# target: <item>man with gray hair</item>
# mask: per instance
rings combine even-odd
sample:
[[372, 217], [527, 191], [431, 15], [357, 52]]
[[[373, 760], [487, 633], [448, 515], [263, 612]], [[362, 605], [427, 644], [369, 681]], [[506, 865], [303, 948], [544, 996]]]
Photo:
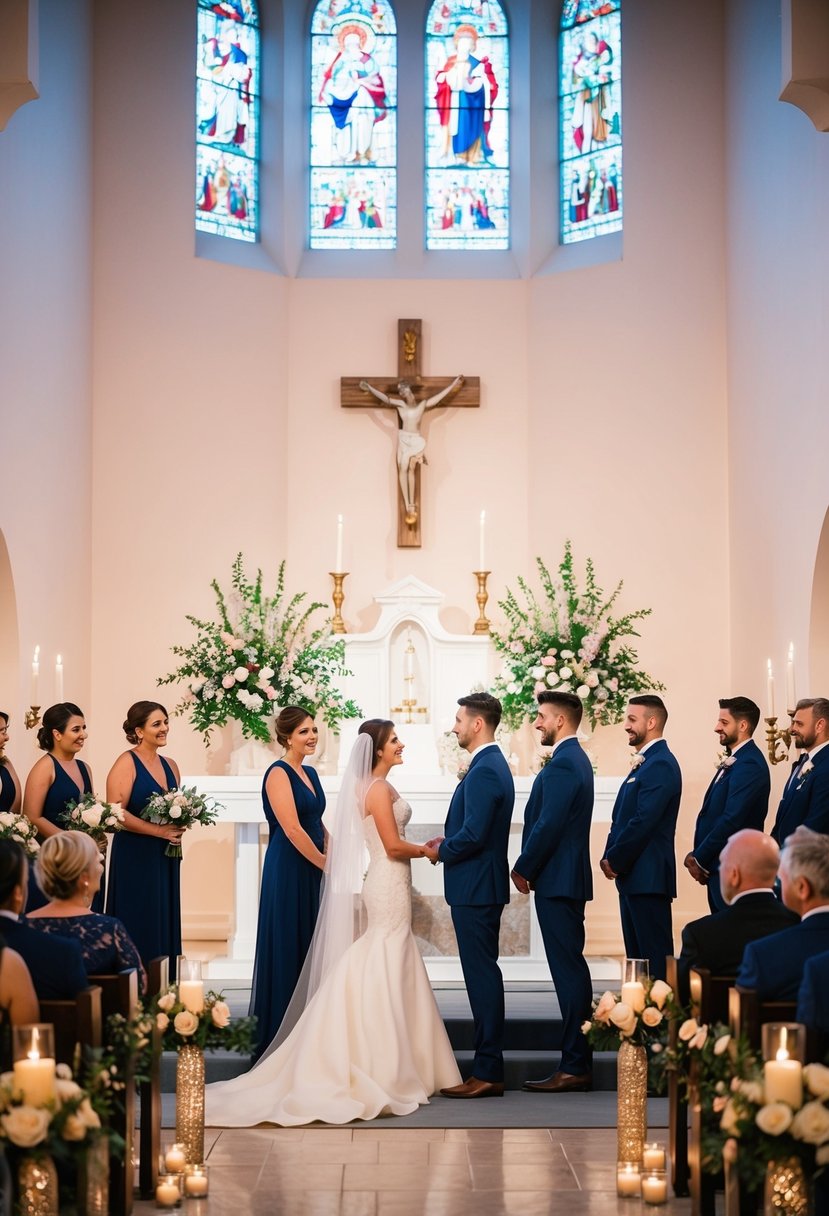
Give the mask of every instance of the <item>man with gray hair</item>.
[[794, 742], [803, 751], [786, 784], [771, 834], [781, 846], [795, 829], [802, 824], [817, 832], [829, 833], [829, 698], [820, 697], [798, 700], [790, 731]]
[[796, 1001], [807, 960], [829, 950], [829, 836], [800, 825], [786, 840], [781, 853], [780, 874], [783, 903], [801, 917], [801, 923], [747, 945], [737, 977], [738, 985], [756, 990], [761, 1000]]

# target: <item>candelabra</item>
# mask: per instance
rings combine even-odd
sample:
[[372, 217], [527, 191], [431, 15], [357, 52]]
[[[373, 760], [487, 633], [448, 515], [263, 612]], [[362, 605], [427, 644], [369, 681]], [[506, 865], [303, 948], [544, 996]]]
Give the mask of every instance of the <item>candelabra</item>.
[[39, 725], [41, 720], [40, 715], [40, 705], [33, 705], [25, 711], [24, 719], [24, 723], [27, 730], [33, 729]]
[[[768, 756], [771, 764], [775, 765], [787, 760], [792, 741], [791, 726], [787, 728], [777, 728], [777, 716], [769, 716], [764, 719], [767, 725], [766, 734]], [[794, 710], [787, 710], [791, 722], [794, 716]]]
[[347, 572], [330, 572], [330, 576], [334, 583], [334, 589], [332, 594], [332, 598], [334, 606], [334, 615], [332, 619], [332, 633], [337, 634], [344, 634], [347, 632], [341, 612], [342, 605], [345, 597], [343, 587], [344, 579], [348, 576]]
[[485, 608], [488, 600], [487, 583], [490, 571], [479, 571], [474, 573], [478, 586], [476, 597], [479, 611], [478, 618], [475, 622], [473, 630], [474, 634], [488, 634], [490, 630], [490, 623], [485, 613]]
[[402, 700], [401, 705], [392, 708], [390, 713], [395, 714], [405, 713], [404, 724], [411, 725], [414, 721], [413, 714], [425, 715], [428, 711], [426, 706], [417, 706], [417, 700], [412, 694], [412, 687], [414, 680], [413, 662], [415, 650], [411, 637], [411, 633], [409, 633], [407, 646], [405, 651], [404, 678], [407, 695]]

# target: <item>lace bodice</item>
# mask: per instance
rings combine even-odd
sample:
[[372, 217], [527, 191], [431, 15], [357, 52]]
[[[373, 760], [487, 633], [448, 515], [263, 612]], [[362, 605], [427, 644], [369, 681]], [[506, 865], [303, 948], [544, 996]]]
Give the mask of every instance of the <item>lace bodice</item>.
[[[365, 822], [365, 835], [370, 861], [363, 888], [363, 900], [367, 915], [368, 930], [392, 933], [404, 926], [408, 930], [411, 924], [411, 870], [409, 861], [392, 859], [387, 856], [372, 816], [367, 816]], [[405, 828], [411, 818], [412, 808], [405, 799], [398, 797], [391, 805], [400, 836], [405, 839]]]

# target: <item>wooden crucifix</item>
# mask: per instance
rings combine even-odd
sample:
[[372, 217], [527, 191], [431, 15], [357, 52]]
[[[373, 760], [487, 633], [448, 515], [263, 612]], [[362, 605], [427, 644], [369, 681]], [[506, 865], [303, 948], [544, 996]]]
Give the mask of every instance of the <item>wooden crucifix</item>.
[[421, 547], [421, 465], [426, 462], [426, 439], [420, 430], [425, 412], [444, 405], [454, 407], [478, 407], [480, 403], [480, 382], [478, 377], [424, 377], [421, 373], [421, 319], [398, 320], [398, 377], [341, 377], [341, 406], [345, 408], [376, 408], [375, 401], [383, 408], [394, 409], [398, 415], [397, 481], [398, 521], [398, 548]]

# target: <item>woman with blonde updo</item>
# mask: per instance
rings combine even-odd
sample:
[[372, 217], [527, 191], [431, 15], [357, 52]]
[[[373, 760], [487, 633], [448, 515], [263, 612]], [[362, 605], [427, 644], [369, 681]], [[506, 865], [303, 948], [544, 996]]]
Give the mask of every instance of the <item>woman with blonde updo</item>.
[[181, 784], [177, 763], [160, 755], [160, 749], [166, 746], [170, 720], [164, 705], [151, 701], [139, 701], [129, 708], [123, 727], [127, 741], [134, 746], [118, 756], [107, 778], [106, 797], [111, 804], [120, 803], [125, 813], [123, 828], [113, 837], [107, 896], [107, 912], [123, 921], [136, 945], [145, 965], [158, 956], [169, 956], [173, 969], [181, 949], [180, 859], [166, 856], [167, 844], [181, 844], [183, 829], [177, 826], [152, 823], [141, 816], [152, 795], [167, 793]]
[[277, 742], [286, 750], [284, 756], [269, 767], [264, 777], [262, 791], [264, 813], [271, 833], [263, 865], [250, 1013], [257, 1017], [257, 1056], [271, 1042], [282, 1020], [296, 986], [314, 932], [319, 906], [321, 876], [325, 863], [325, 832], [321, 821], [326, 799], [315, 769], [303, 763], [317, 749], [318, 731], [311, 713], [303, 707], [289, 706], [281, 711], [276, 721]]
[[44, 932], [77, 939], [80, 945], [87, 974], [109, 973], [135, 967], [138, 971], [141, 991], [145, 991], [145, 976], [138, 951], [121, 921], [113, 917], [93, 912], [90, 906], [100, 884], [103, 867], [101, 856], [93, 839], [83, 832], [66, 831], [49, 837], [42, 845], [35, 863], [36, 878], [49, 903], [27, 915], [27, 923]]

